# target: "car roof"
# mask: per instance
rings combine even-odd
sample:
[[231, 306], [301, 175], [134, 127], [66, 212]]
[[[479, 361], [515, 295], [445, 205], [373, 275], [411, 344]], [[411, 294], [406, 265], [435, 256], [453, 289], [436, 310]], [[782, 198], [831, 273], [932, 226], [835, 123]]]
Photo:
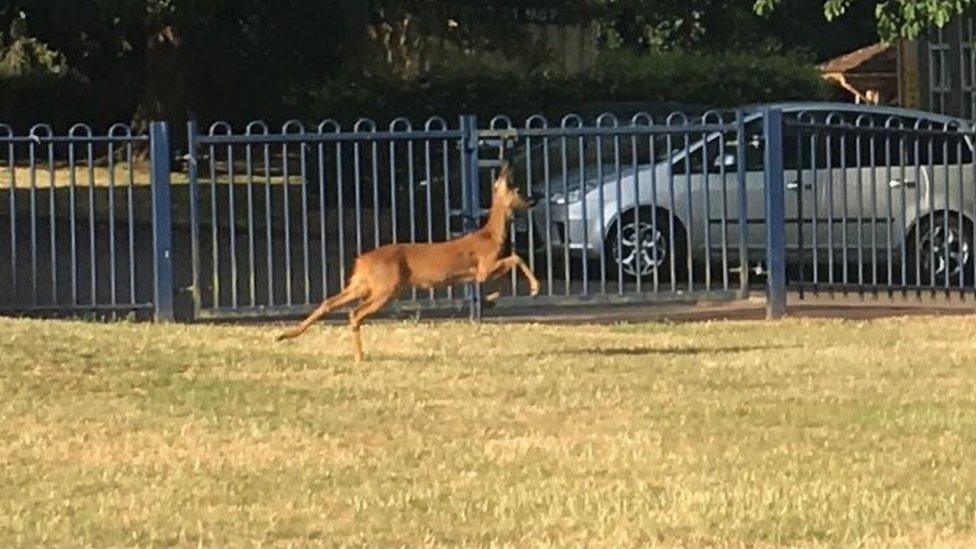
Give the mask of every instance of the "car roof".
[[787, 113], [810, 112], [828, 112], [839, 111], [851, 113], [873, 114], [877, 115], [924, 119], [944, 123], [959, 123], [968, 126], [973, 122], [962, 118], [919, 110], [879, 105], [870, 105], [835, 102], [825, 102], [809, 101], [807, 102], [779, 102], [760, 104], [753, 104], [742, 106], [743, 110], [750, 113], [756, 113], [764, 108], [775, 108]]

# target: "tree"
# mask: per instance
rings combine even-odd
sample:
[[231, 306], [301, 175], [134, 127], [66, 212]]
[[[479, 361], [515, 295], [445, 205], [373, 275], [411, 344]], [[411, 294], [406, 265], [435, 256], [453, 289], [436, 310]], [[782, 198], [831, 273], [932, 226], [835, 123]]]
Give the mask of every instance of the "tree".
[[852, 5], [845, 15], [829, 22], [822, 17], [822, 6], [808, 0], [776, 0], [776, 10], [758, 16], [751, 4], [736, 0], [690, 0], [679, 2], [664, 0], [589, 0], [590, 13], [599, 23], [608, 48], [618, 47], [638, 52], [647, 51], [674, 50], [721, 53], [731, 51], [762, 53], [787, 53], [813, 60], [823, 60], [865, 45], [876, 39], [876, 28], [871, 19], [871, 6], [863, 1]]
[[[126, 114], [138, 128], [153, 118], [180, 123], [193, 116], [207, 119], [247, 110], [254, 116], [270, 115], [287, 91], [306, 82], [318, 81], [336, 74], [347, 60], [356, 60], [357, 39], [366, 25], [366, 13], [357, 3], [338, 0], [311, 2], [299, 0], [141, 0], [129, 1], [109, 0], [35, 0], [0, 7], [0, 30], [21, 19], [32, 41], [64, 59], [67, 67], [90, 87], [88, 95], [102, 103], [102, 110]], [[0, 55], [12, 48], [0, 36]]]
[[[304, 0], [16, 0], [0, 8], [0, 29], [25, 25], [29, 36], [7, 44], [0, 34], [0, 56], [28, 42], [64, 61], [64, 66], [86, 83], [89, 97], [99, 100], [105, 112], [124, 113], [139, 130], [151, 119], [169, 120], [175, 124], [193, 117], [205, 122], [216, 118], [263, 117], [274, 119], [292, 115], [305, 90], [314, 89], [339, 76], [384, 71], [407, 77], [419, 72], [430, 59], [500, 50], [523, 57], [541, 53], [523, 45], [521, 31], [499, 18], [486, 17], [485, 5], [475, 0], [322, 0], [315, 2]], [[551, 3], [546, 0], [532, 0], [530, 4]]]
[[[932, 26], [942, 27], [954, 16], [962, 13], [973, 4], [973, 0], [881, 0], [876, 3], [875, 14], [878, 32], [882, 39], [890, 42], [900, 38], [913, 39]], [[823, 5], [823, 11], [826, 18], [831, 21], [843, 14], [854, 4], [854, 0], [826, 0]], [[754, 8], [758, 14], [769, 14], [783, 0], [756, 0]]]

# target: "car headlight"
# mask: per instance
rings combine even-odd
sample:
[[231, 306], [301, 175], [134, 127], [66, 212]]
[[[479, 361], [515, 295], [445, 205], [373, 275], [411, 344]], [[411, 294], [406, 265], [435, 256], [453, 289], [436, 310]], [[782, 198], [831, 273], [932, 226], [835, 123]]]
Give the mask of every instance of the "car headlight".
[[586, 183], [582, 189], [578, 187], [570, 187], [568, 193], [556, 192], [552, 193], [550, 200], [557, 204], [565, 204], [567, 201], [571, 203], [581, 201], [584, 195], [595, 189], [599, 186], [599, 181], [595, 179], [584, 182]]

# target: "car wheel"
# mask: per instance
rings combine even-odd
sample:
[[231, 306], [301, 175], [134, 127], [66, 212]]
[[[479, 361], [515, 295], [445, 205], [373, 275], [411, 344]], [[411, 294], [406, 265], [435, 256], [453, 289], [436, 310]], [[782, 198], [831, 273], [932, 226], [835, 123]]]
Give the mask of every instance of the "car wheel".
[[[675, 271], [679, 279], [685, 268], [687, 252], [683, 226], [675, 217], [674, 222], [674, 250], [671, 249], [671, 231], [670, 213], [664, 210], [658, 210], [655, 220], [654, 211], [642, 209], [636, 217], [632, 211], [622, 215], [621, 220], [608, 235], [606, 245], [610, 252], [606, 258], [608, 270], [616, 276], [619, 271], [623, 273], [625, 281], [639, 278], [644, 281], [654, 279], [655, 270], [659, 281], [669, 281], [671, 277], [671, 262], [674, 262]], [[617, 232], [618, 226], [620, 232], [618, 241]]]
[[[973, 282], [973, 264], [976, 252], [974, 248], [973, 227], [970, 221], [964, 218], [961, 231], [959, 214], [938, 212], [932, 216], [925, 215], [909, 235], [905, 248], [907, 252], [908, 280], [915, 280], [917, 272], [921, 278], [916, 281], [917, 285], [930, 285], [934, 279], [936, 286], [944, 285], [948, 274], [949, 286], [958, 286], [961, 275], [965, 285], [970, 286]], [[916, 244], [916, 231], [918, 231]]]

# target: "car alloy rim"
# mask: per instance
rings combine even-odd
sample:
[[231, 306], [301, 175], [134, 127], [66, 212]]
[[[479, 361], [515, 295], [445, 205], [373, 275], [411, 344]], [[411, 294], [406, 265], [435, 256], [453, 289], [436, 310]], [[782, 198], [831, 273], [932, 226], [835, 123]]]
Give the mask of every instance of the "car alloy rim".
[[623, 226], [620, 235], [620, 242], [613, 241], [614, 261], [622, 267], [623, 272], [632, 276], [646, 276], [662, 265], [667, 257], [667, 244], [661, 231], [655, 229], [653, 224], [644, 222], [632, 223]]
[[957, 229], [953, 228], [946, 230], [944, 226], [939, 225], [925, 234], [921, 242], [920, 253], [923, 266], [926, 272], [944, 276], [947, 272], [950, 277], [957, 276], [970, 260], [971, 247], [969, 242], [959, 236]]

